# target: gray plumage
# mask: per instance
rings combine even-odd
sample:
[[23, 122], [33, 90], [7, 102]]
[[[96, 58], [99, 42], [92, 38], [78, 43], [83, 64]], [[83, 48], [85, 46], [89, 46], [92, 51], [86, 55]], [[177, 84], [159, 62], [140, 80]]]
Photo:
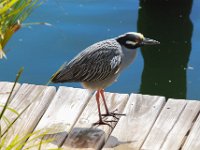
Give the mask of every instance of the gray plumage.
[[122, 59], [122, 53], [120, 44], [114, 39], [110, 39], [108, 40], [102, 41], [92, 45], [84, 50], [80, 53], [73, 59], [67, 64], [62, 67], [61, 68], [53, 77], [52, 80], [54, 82], [91, 82], [103, 80], [116, 73], [119, 69]]

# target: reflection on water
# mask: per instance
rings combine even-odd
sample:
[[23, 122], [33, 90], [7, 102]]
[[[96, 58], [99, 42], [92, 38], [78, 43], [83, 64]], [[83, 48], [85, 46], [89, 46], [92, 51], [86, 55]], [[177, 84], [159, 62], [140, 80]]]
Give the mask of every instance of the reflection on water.
[[138, 31], [142, 33], [147, 37], [153, 38], [161, 42], [160, 46], [155, 47], [151, 46], [141, 48], [142, 56], [144, 60], [144, 68], [141, 80], [140, 93], [156, 95], [162, 95], [167, 97], [180, 98], [186, 98], [187, 88], [187, 67], [191, 50], [191, 41], [193, 26], [191, 21], [189, 17], [191, 10], [192, 4], [192, 0], [183, 0], [175, 3], [174, 0], [170, 2], [163, 1], [161, 2], [156, 1], [140, 0], [140, 6], [138, 20]]

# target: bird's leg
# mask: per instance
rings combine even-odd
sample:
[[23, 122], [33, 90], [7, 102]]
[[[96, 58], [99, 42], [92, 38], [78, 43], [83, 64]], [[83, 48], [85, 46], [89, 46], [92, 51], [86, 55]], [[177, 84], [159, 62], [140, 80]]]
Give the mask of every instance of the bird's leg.
[[99, 122], [102, 122], [101, 112], [100, 108], [99, 95], [99, 89], [96, 94], [96, 100], [98, 109], [99, 117]]
[[105, 99], [104, 93], [104, 89], [100, 89], [102, 90], [99, 90], [102, 98], [103, 99], [104, 107], [105, 105], [106, 114], [109, 114], [109, 112]]
[[112, 126], [108, 123], [106, 122], [114, 122], [112, 121], [103, 121], [102, 119], [100, 107], [100, 103], [99, 98], [100, 94], [100, 90], [98, 90], [96, 94], [96, 100], [98, 109], [99, 117], [99, 121], [93, 124], [94, 125], [107, 125], [111, 127], [112, 129]]
[[103, 100], [106, 112], [106, 114], [102, 114], [102, 116], [111, 116], [115, 118], [116, 119], [120, 119], [116, 116], [118, 115], [121, 116], [125, 116], [125, 114], [116, 113], [114, 112], [118, 110], [117, 109], [112, 112], [109, 112], [106, 102], [104, 94], [104, 89], [103, 89], [99, 90], [99, 91]]

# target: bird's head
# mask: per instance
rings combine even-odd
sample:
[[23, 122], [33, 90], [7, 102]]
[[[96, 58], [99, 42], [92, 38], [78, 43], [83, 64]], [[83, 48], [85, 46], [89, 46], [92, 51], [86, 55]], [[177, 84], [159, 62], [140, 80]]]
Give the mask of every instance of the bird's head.
[[141, 33], [132, 32], [128, 32], [128, 33], [121, 35], [116, 38], [117, 42], [118, 42], [123, 46], [129, 49], [135, 49], [142, 46], [147, 45], [156, 45], [161, 43], [157, 41], [149, 38], [144, 37]]

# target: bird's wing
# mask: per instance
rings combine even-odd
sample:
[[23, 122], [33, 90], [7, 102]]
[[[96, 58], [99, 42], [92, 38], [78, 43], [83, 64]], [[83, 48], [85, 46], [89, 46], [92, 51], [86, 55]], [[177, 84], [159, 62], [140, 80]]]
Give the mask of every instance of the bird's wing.
[[63, 66], [52, 78], [52, 82], [86, 82], [103, 80], [110, 76], [114, 75], [119, 69], [121, 62], [121, 48], [118, 43], [115, 43], [107, 41], [108, 42], [103, 41], [106, 43], [98, 43], [91, 46], [86, 49], [78, 55], [71, 61], [66, 65]]

